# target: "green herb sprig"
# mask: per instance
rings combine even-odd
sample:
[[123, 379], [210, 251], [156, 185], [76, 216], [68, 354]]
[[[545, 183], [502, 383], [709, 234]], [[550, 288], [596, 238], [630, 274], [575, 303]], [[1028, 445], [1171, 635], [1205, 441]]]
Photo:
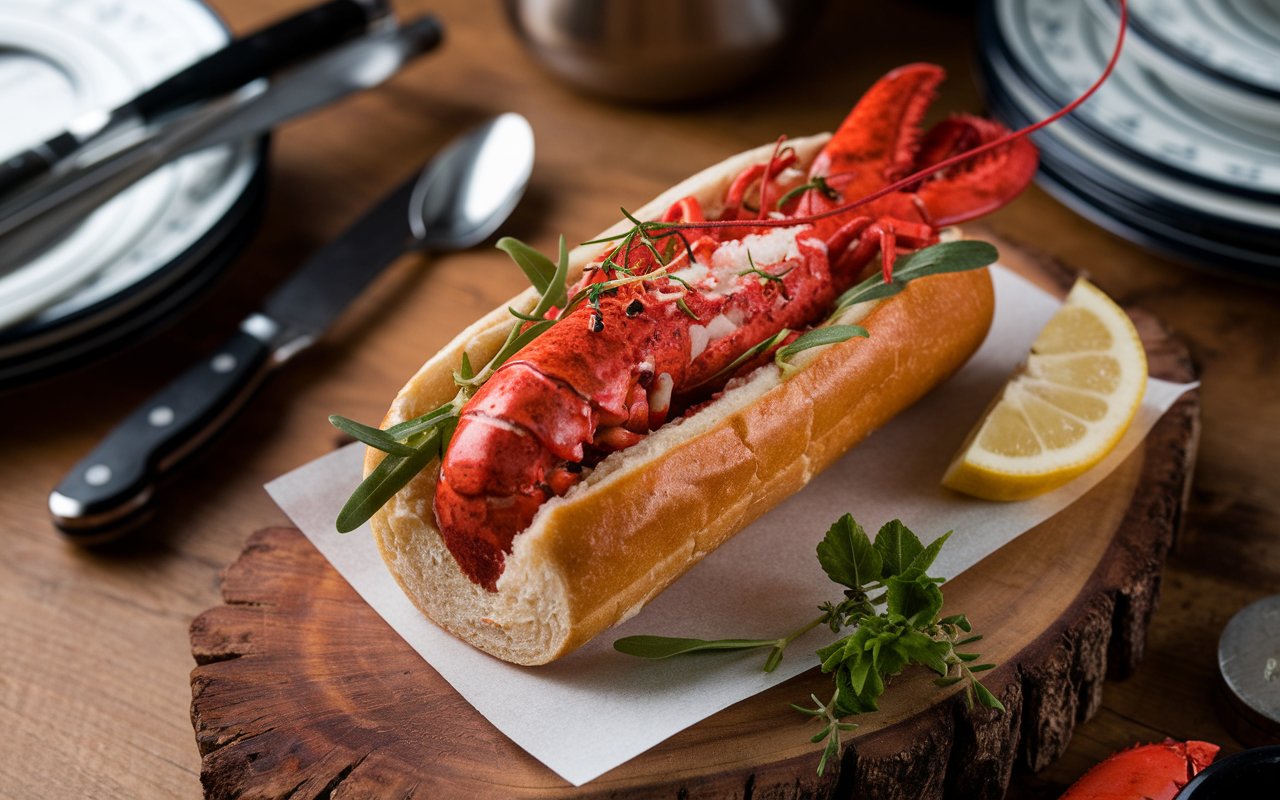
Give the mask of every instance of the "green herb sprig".
[[[344, 533], [357, 529], [433, 460], [443, 457], [467, 400], [509, 359], [585, 301], [598, 309], [601, 296], [626, 284], [666, 277], [684, 283], [669, 273], [658, 251], [657, 241], [681, 234], [668, 223], [641, 222], [624, 209], [623, 214], [636, 225], [627, 232], [595, 242], [619, 241], [601, 267], [620, 277], [592, 283], [570, 296], [568, 292], [568, 250], [563, 235], [560, 239], [556, 262], [520, 241], [506, 236], [495, 245], [511, 257], [538, 293], [538, 300], [529, 312], [508, 308], [515, 321], [499, 351], [479, 370], [474, 370], [465, 352], [453, 379], [459, 390], [453, 399], [423, 415], [383, 430], [335, 414], [328, 418], [335, 427], [363, 443], [387, 454], [351, 495], [337, 517], [336, 529]], [[613, 258], [620, 252], [629, 250], [638, 241], [657, 255], [664, 267], [639, 276]], [[681, 298], [679, 304], [683, 312], [697, 318]], [[554, 318], [549, 318], [553, 309], [560, 309]]]
[[816, 176], [809, 182], [795, 187], [784, 194], [777, 201], [775, 207], [780, 210], [792, 199], [810, 190], [816, 190], [829, 200], [836, 201], [841, 199], [840, 193], [828, 184], [824, 176]]
[[[562, 235], [556, 262], [516, 239], [504, 237], [496, 244], [517, 264], [540, 296], [530, 312], [508, 308], [515, 320], [501, 348], [480, 370], [473, 370], [465, 353], [454, 379], [459, 391], [452, 400], [421, 416], [384, 430], [333, 414], [329, 422], [358, 441], [388, 454], [355, 490], [339, 514], [335, 527], [341, 532], [354, 531], [430, 463], [444, 454], [466, 401], [510, 358], [584, 302], [598, 309], [601, 296], [627, 284], [666, 277], [688, 288], [687, 283], [669, 271], [679, 241], [693, 255], [678, 223], [642, 222], [624, 209], [622, 214], [635, 225], [619, 234], [583, 244], [617, 243], [599, 267], [615, 277], [590, 284], [570, 296], [568, 292], [568, 249]], [[887, 297], [901, 291], [909, 281], [929, 275], [978, 268], [996, 261], [996, 248], [983, 242], [961, 241], [940, 244], [898, 257], [891, 282], [885, 283], [876, 275], [840, 295], [829, 323], [854, 304]], [[805, 332], [775, 353], [775, 362], [785, 378], [797, 370], [791, 358], [805, 350], [868, 335], [860, 326], [828, 324]], [[721, 377], [783, 342], [793, 331], [786, 329], [749, 349], [714, 377]], [[627, 266], [630, 252], [635, 245], [651, 250], [660, 267], [639, 276]], [[699, 318], [681, 297], [676, 304], [689, 318]], [[765, 280], [781, 279], [784, 273], [772, 274], [757, 270], [751, 261], [751, 268]], [[622, 264], [614, 260], [622, 252]]]
[[940, 618], [943, 579], [926, 574], [951, 532], [926, 545], [897, 519], [883, 525], [873, 542], [848, 513], [833, 524], [817, 547], [818, 561], [828, 577], [843, 588], [843, 600], [823, 602], [818, 616], [778, 639], [729, 639], [709, 640], [652, 636], [629, 636], [614, 641], [615, 650], [653, 660], [699, 652], [770, 648], [762, 669], [774, 672], [791, 642], [813, 629], [826, 624], [834, 634], [851, 628], [852, 632], [816, 651], [822, 672], [832, 675], [835, 690], [826, 704], [812, 695], [813, 708], [792, 705], [798, 711], [825, 723], [812, 742], [827, 742], [817, 770], [821, 776], [828, 761], [839, 756], [841, 731], [852, 730], [857, 724], [842, 721], [845, 717], [874, 711], [892, 678], [914, 664], [937, 672], [936, 686], [945, 687], [964, 681], [964, 700], [970, 709], [976, 703], [1003, 712], [1004, 707], [975, 675], [996, 666], [990, 663], [975, 664], [980, 655], [959, 650], [980, 640], [963, 614]]
[[899, 293], [913, 280], [931, 275], [972, 270], [988, 266], [998, 259], [998, 250], [990, 243], [974, 240], [957, 240], [937, 244], [898, 256], [892, 268], [892, 279], [886, 283], [878, 272], [847, 290], [838, 297], [830, 319], [835, 320], [848, 308], [859, 303], [886, 298]]
[[497, 242], [497, 247], [507, 253], [520, 268], [540, 296], [528, 313], [509, 308], [515, 321], [499, 351], [477, 372], [464, 351], [453, 377], [458, 390], [453, 399], [423, 415], [383, 430], [337, 415], [329, 416], [331, 424], [361, 442], [388, 454], [357, 488], [339, 513], [336, 523], [337, 531], [347, 533], [359, 527], [432, 461], [442, 456], [457, 425], [463, 406], [501, 365], [557, 322], [546, 317], [552, 309], [567, 306], [568, 249], [563, 235], [559, 243], [558, 259], [554, 262], [534, 249], [515, 239], [504, 237]]
[[[892, 281], [887, 282], [877, 273], [843, 293], [839, 298], [826, 324], [810, 329], [785, 346], [775, 351], [775, 363], [785, 379], [800, 369], [793, 362], [794, 355], [809, 349], [839, 343], [854, 338], [866, 338], [870, 333], [861, 326], [832, 324], [848, 309], [856, 304], [885, 298], [901, 292], [910, 281], [931, 275], [977, 269], [994, 263], [998, 257], [997, 248], [985, 242], [968, 240], [941, 243], [899, 256], [894, 264]], [[750, 348], [708, 379], [707, 383], [731, 374], [743, 365], [782, 343], [793, 331], [785, 328]], [[770, 279], [778, 277], [758, 270], [751, 261], [751, 268], [738, 274], [758, 273]]]
[[769, 273], [758, 268], [755, 264], [750, 249], [747, 253], [749, 268], [736, 273], [739, 277], [753, 274], [757, 276], [762, 286], [770, 282], [775, 282], [782, 285], [784, 276], [794, 270], [794, 266], [777, 273]]

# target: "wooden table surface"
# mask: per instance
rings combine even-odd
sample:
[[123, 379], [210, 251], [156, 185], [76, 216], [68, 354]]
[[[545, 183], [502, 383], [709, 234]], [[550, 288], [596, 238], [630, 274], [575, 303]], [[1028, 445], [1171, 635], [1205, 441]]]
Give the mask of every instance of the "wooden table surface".
[[[736, 151], [777, 137], [831, 128], [870, 82], [893, 66], [914, 60], [936, 60], [952, 72], [940, 108], [977, 110], [982, 106], [973, 82], [971, 19], [941, 3], [833, 3], [803, 48], [745, 90], [711, 103], [661, 110], [614, 106], [576, 94], [537, 68], [508, 32], [497, 3], [444, 0], [430, 5], [447, 23], [447, 44], [386, 85], [284, 128], [274, 140], [268, 205], [260, 232], [213, 292], [167, 332], [82, 370], [1, 396], [0, 480], [4, 509], [0, 539], [0, 796], [174, 798], [199, 794], [199, 760], [190, 724], [188, 623], [219, 599], [218, 576], [254, 529], [288, 522], [260, 488], [264, 482], [332, 449], [340, 439], [325, 420], [329, 412], [376, 421], [403, 380], [462, 325], [520, 289], [523, 280], [502, 255], [488, 247], [449, 256], [403, 258], [360, 299], [324, 342], [267, 382], [243, 414], [167, 486], [152, 521], [128, 541], [90, 551], [64, 543], [49, 524], [45, 496], [61, 475], [121, 417], [194, 359], [211, 351], [281, 278], [459, 130], [491, 113], [515, 109], [530, 118], [538, 138], [538, 162], [530, 192], [504, 231], [549, 251], [560, 233], [581, 240], [614, 221], [617, 205], [636, 206], [683, 176]], [[1213, 708], [1217, 637], [1233, 612], [1280, 589], [1280, 342], [1274, 289], [1234, 283], [1156, 258], [1076, 217], [1036, 188], [986, 221], [1002, 236], [1033, 244], [1088, 273], [1112, 296], [1155, 312], [1189, 342], [1203, 379], [1203, 434], [1194, 487], [1181, 541], [1170, 561], [1144, 664], [1128, 681], [1108, 683], [1101, 712], [1078, 729], [1068, 755], [1039, 775], [1016, 774], [1010, 797], [1052, 797], [1098, 758], [1138, 740], [1197, 737], [1239, 748]], [[305, 0], [214, 0], [234, 30], [246, 31], [305, 4]], [[398, 0], [404, 15], [429, 5]]]

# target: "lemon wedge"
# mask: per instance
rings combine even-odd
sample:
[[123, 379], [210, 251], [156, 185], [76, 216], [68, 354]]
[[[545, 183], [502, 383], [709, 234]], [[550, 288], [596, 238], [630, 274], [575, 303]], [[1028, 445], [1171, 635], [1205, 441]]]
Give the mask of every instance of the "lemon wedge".
[[1029, 498], [1061, 486], [1097, 463], [1112, 450], [1134, 418], [1145, 391], [1148, 370], [1144, 348], [1130, 319], [1114, 301], [1083, 278], [1074, 285], [1065, 302], [1040, 333], [1025, 364], [1015, 372], [992, 407], [974, 429], [947, 470], [942, 485], [984, 499], [1005, 501]]

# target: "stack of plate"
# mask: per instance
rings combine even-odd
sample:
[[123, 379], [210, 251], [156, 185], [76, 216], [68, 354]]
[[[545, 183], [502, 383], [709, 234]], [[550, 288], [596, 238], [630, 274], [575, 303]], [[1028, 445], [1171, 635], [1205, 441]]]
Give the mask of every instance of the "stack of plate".
[[[265, 139], [196, 153], [162, 168], [89, 216], [75, 231], [35, 259], [0, 276], [0, 388], [7, 388], [85, 361], [168, 320], [210, 285], [251, 233], [263, 195]], [[199, 0], [6, 0], [0, 11], [0, 160], [58, 132], [77, 114], [118, 104], [227, 42], [228, 32], [215, 15]]]
[[[1119, 64], [1109, 81], [1075, 113], [1034, 135], [1041, 152], [1040, 185], [1074, 210], [1104, 227], [1165, 256], [1221, 271], [1268, 281], [1280, 281], [1280, 0], [1130, 0], [1131, 26]], [[1014, 128], [1045, 118], [1083, 92], [1102, 72], [1116, 41], [1119, 16], [1116, 0], [983, 0], [980, 19], [980, 64], [991, 110]]]

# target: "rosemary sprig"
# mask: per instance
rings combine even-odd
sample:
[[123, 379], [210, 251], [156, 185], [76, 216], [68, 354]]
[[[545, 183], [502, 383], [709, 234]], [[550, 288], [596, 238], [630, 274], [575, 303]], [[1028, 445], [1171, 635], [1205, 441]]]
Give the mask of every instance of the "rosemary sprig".
[[837, 687], [830, 700], [825, 705], [812, 693], [809, 698], [816, 704], [813, 709], [790, 703], [792, 708], [801, 713], [818, 718], [826, 723], [821, 731], [809, 740], [814, 743], [821, 743], [825, 738], [826, 744], [817, 767], [817, 775], [822, 776], [828, 761], [839, 756], [842, 743], [840, 737], [840, 732], [854, 730], [858, 724], [841, 722], [837, 712], [837, 706], [841, 690]]
[[759, 269], [755, 264], [752, 255], [748, 249], [747, 256], [750, 267], [737, 273], [738, 276], [744, 276], [754, 274], [759, 278], [762, 286], [769, 282], [775, 282], [779, 284], [783, 284], [783, 277], [792, 271], [795, 267], [788, 268], [778, 273], [770, 273]]
[[795, 187], [780, 197], [776, 203], [776, 208], [780, 210], [792, 199], [810, 190], [816, 190], [829, 200], [836, 201], [841, 197], [838, 191], [829, 185], [823, 176], [815, 176], [812, 181]]
[[792, 707], [825, 723], [812, 742], [828, 741], [817, 770], [820, 776], [829, 760], [839, 755], [840, 733], [856, 726], [841, 721], [844, 717], [874, 711], [890, 680], [910, 665], [920, 665], [938, 674], [935, 684], [946, 687], [965, 680], [964, 702], [1003, 711], [1003, 706], [974, 674], [993, 668], [994, 664], [973, 664], [980, 656], [957, 649], [980, 640], [963, 614], [938, 618], [943, 602], [940, 579], [926, 574], [951, 532], [926, 546], [897, 519], [883, 525], [873, 542], [848, 513], [833, 524], [817, 547], [817, 558], [830, 580], [844, 587], [842, 600], [821, 604], [818, 616], [779, 639], [732, 639], [710, 640], [648, 636], [625, 637], [614, 642], [617, 651], [646, 658], [659, 659], [699, 652], [770, 648], [762, 669], [769, 673], [777, 668], [788, 645], [812, 629], [825, 624], [835, 633], [849, 628], [853, 632], [817, 650], [822, 672], [832, 674], [835, 690], [827, 704], [812, 696], [814, 708]]
[[700, 321], [701, 319], [695, 312], [690, 309], [683, 297], [681, 297], [676, 299], [676, 306], [686, 315], [696, 321]]
[[[614, 271], [629, 275], [634, 274], [629, 265], [631, 252], [636, 241], [651, 252], [658, 265], [666, 266], [675, 258], [675, 239], [682, 242], [692, 264], [694, 257], [691, 246], [680, 227], [679, 223], [656, 221], [641, 221], [624, 207], [619, 210], [634, 225], [625, 231], [614, 235], [586, 241], [580, 244], [587, 245], [617, 242], [616, 246], [602, 261], [599, 268], [607, 272]], [[665, 252], [659, 250], [658, 241], [670, 241]], [[622, 255], [622, 263], [617, 262], [615, 256]]]

